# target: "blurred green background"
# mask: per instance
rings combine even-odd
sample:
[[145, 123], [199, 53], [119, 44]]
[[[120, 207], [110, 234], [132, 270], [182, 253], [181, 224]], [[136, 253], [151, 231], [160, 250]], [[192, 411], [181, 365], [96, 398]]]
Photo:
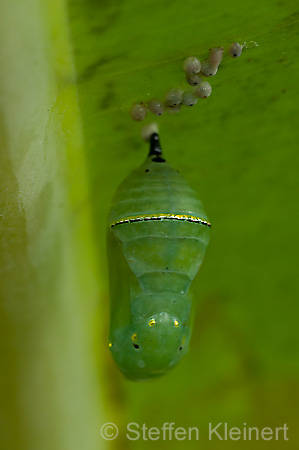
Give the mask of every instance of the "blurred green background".
[[[2, 449], [63, 450], [175, 448], [240, 449], [298, 449], [299, 444], [298, 225], [298, 191], [299, 10], [297, 1], [250, 0], [243, 2], [156, 0], [51, 0], [1, 0], [0, 29], [0, 186], [1, 216], [0, 289], [1, 302], [0, 319], [1, 370], [0, 375], [0, 441]], [[195, 290], [196, 314], [190, 351], [178, 367], [161, 379], [140, 383], [126, 381], [115, 367], [107, 347], [109, 301], [106, 250], [106, 222], [111, 199], [120, 181], [144, 160], [148, 149], [140, 136], [142, 126], [153, 121], [158, 122], [164, 154], [198, 192], [213, 226], [207, 251]], [[210, 46], [227, 46], [233, 42], [256, 41], [259, 47], [244, 49], [242, 56], [234, 60], [225, 55], [217, 75], [211, 79], [212, 95], [192, 108], [183, 108], [179, 114], [146, 119], [142, 124], [133, 122], [128, 113], [132, 102], [163, 96], [172, 87], [185, 86], [182, 65], [185, 56], [207, 57]], [[287, 423], [289, 441], [208, 441], [208, 423], [226, 422], [231, 426], [279, 427]], [[164, 422], [175, 422], [177, 427], [199, 427], [199, 440], [127, 440], [125, 427], [131, 422], [161, 428]], [[120, 430], [117, 438], [109, 442], [101, 438], [100, 429], [105, 422], [114, 422]]]

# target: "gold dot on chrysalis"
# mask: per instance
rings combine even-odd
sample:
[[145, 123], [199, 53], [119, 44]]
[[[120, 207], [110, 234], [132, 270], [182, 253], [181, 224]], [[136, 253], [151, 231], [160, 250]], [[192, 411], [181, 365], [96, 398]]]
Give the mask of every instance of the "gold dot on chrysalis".
[[153, 317], [152, 319], [149, 320], [149, 326], [151, 327], [155, 325], [156, 321]]
[[179, 322], [176, 320], [174, 320], [174, 323], [175, 327], [179, 327]]
[[134, 333], [131, 338], [134, 343], [137, 339], [137, 333]]
[[110, 341], [108, 344], [109, 349], [110, 348], [112, 347], [112, 343]]

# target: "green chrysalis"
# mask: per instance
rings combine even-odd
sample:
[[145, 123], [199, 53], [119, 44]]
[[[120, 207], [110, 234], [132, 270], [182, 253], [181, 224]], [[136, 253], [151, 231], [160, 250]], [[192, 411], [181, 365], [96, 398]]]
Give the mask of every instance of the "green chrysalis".
[[110, 283], [111, 311], [109, 345], [115, 361], [122, 372], [130, 379], [139, 380], [162, 375], [175, 366], [187, 351], [190, 339], [192, 316], [192, 300], [189, 292], [191, 284], [201, 265], [209, 238], [209, 224], [201, 203], [194, 192], [180, 174], [167, 163], [162, 156], [158, 135], [155, 133], [151, 135], [149, 155], [145, 162], [128, 176], [120, 185], [114, 198], [109, 217], [108, 232], [108, 251]]

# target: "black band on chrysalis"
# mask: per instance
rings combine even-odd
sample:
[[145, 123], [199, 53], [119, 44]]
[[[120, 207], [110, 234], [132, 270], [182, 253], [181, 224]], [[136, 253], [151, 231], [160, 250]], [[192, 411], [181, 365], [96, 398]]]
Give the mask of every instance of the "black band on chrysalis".
[[161, 157], [162, 153], [161, 147], [160, 146], [159, 137], [157, 133], [153, 133], [151, 136], [150, 141], [150, 147], [149, 158], [150, 156], [154, 156], [152, 159], [152, 161], [157, 162], [166, 162], [164, 161], [166, 160]]

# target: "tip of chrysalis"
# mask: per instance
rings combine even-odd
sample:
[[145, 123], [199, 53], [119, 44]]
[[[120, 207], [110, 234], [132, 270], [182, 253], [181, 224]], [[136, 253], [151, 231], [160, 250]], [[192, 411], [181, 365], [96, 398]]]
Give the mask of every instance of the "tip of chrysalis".
[[152, 156], [154, 156], [154, 158], [152, 158], [152, 161], [157, 162], [165, 162], [165, 160], [161, 157], [162, 153], [161, 147], [160, 144], [159, 137], [157, 133], [153, 133], [150, 138], [150, 146], [149, 157]]
[[141, 131], [141, 135], [142, 139], [146, 142], [150, 142], [150, 141], [152, 134], [157, 133], [158, 135], [158, 131], [159, 131], [157, 123], [153, 122], [143, 127]]

